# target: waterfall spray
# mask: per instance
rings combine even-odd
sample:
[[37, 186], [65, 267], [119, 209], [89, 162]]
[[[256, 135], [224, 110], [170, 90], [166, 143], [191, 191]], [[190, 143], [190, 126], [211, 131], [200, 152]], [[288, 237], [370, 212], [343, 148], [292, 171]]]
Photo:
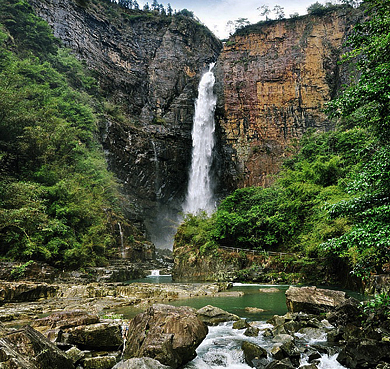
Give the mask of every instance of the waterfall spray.
[[217, 100], [213, 90], [215, 79], [213, 72], [214, 63], [210, 65], [208, 72], [207, 71], [201, 78], [198, 89], [198, 97], [195, 103], [195, 112], [193, 124], [192, 137], [193, 144], [192, 153], [192, 158], [186, 199], [183, 205], [183, 212], [195, 214], [201, 211], [205, 211], [210, 214], [215, 208], [215, 201], [213, 191], [213, 186], [210, 173], [213, 157], [213, 150], [215, 143], [214, 132], [215, 134], [215, 127], [214, 114]]

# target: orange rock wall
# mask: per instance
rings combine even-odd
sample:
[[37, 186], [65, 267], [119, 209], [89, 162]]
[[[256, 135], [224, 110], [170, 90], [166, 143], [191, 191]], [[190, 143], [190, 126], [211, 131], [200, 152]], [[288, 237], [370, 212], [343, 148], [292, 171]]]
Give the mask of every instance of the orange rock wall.
[[353, 11], [340, 10], [321, 16], [307, 16], [296, 19], [269, 22], [254, 26], [230, 38], [225, 44], [217, 65], [217, 77], [221, 83], [219, 87], [219, 123], [222, 133], [223, 145], [230, 148], [226, 152], [236, 168], [235, 180], [238, 187], [253, 185], [268, 186], [272, 181], [272, 175], [278, 172], [283, 158], [289, 153], [286, 149], [294, 139], [299, 139], [308, 128], [324, 131], [332, 129], [332, 124], [323, 112], [324, 104], [331, 99], [339, 87], [343, 77], [338, 62], [346, 36], [351, 29], [354, 20]]

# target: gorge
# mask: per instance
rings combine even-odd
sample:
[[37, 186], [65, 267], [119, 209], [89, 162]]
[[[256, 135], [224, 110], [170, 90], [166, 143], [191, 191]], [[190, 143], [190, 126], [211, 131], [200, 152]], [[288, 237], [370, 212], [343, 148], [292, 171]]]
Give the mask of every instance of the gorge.
[[111, 4], [92, 1], [83, 6], [72, 0], [60, 1], [54, 0], [30, 1], [37, 14], [51, 25], [55, 35], [95, 72], [103, 92], [112, 103], [123, 107], [127, 117], [123, 120], [107, 120], [101, 130], [102, 140], [109, 166], [121, 183], [125, 197], [123, 205], [127, 217], [141, 229], [146, 231], [152, 241], [160, 247], [166, 247], [174, 232], [176, 219], [185, 198], [191, 161], [191, 134], [197, 88], [202, 72], [210, 62], [216, 62], [214, 73], [216, 77], [215, 89], [217, 97], [215, 136], [216, 140], [213, 167], [216, 199], [220, 198], [238, 187], [252, 185], [267, 186], [272, 180], [270, 174], [277, 173], [282, 159], [287, 155], [286, 147], [310, 128], [325, 131], [333, 127], [322, 111], [323, 105], [348, 78], [346, 71], [337, 64], [343, 43], [356, 17], [353, 9], [344, 8], [318, 16], [314, 15], [256, 25], [234, 35], [222, 45], [207, 29], [191, 19], [182, 16], [164, 17], [157, 15], [147, 16], [141, 12], [115, 8], [118, 16], [106, 19], [104, 15], [114, 11]]
[[[222, 43], [187, 12], [167, 13], [162, 8], [143, 11], [129, 8], [129, 2], [102, 0], [0, 0], [0, 123], [0, 367], [32, 369], [129, 369], [133, 368], [256, 369], [388, 368], [390, 364], [390, 322], [389, 273], [390, 204], [389, 93], [388, 52], [389, 38], [379, 36], [359, 61], [364, 84], [361, 90], [347, 89], [347, 96], [326, 105], [337, 114], [350, 107], [353, 116], [325, 115], [324, 106], [355, 73], [354, 65], [337, 64], [347, 38], [355, 56], [371, 33], [384, 30], [366, 22], [352, 6], [329, 6], [303, 17], [264, 22], [241, 29]], [[364, 290], [377, 296], [362, 303], [340, 291], [315, 287], [321, 285]], [[176, 230], [176, 222], [182, 210], [200, 214], [186, 216]], [[359, 20], [364, 33], [350, 35], [352, 25]], [[154, 248], [167, 246], [175, 230], [173, 256], [170, 250]], [[375, 12], [390, 14], [388, 0], [385, 7], [375, 7]], [[382, 55], [370, 64], [370, 57], [377, 54], [380, 43]]]

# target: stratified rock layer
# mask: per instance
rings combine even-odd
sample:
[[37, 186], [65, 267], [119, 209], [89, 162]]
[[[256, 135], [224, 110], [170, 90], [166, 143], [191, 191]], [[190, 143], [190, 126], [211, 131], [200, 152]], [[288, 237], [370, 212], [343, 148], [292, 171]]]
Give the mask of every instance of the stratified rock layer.
[[278, 171], [282, 159], [287, 155], [286, 148], [294, 139], [298, 139], [310, 128], [326, 132], [333, 127], [323, 111], [324, 104], [332, 98], [342, 83], [346, 82], [347, 74], [338, 64], [343, 44], [354, 20], [354, 11], [343, 9], [320, 16], [308, 16], [292, 19], [262, 23], [240, 31], [226, 42], [216, 68], [218, 81], [219, 123], [223, 131], [223, 145], [227, 160], [236, 164], [232, 171], [239, 186], [257, 185], [266, 186], [270, 183], [269, 174], [274, 174]]

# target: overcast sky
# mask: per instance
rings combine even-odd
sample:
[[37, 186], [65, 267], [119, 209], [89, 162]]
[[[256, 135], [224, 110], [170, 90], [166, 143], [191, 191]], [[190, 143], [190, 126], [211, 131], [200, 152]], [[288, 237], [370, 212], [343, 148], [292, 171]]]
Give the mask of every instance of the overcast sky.
[[[226, 25], [229, 20], [234, 21], [240, 18], [247, 18], [252, 23], [256, 23], [264, 18], [260, 16], [260, 11], [257, 9], [262, 5], [267, 5], [272, 9], [275, 5], [279, 5], [284, 8], [285, 14], [287, 18], [292, 14], [296, 12], [302, 15], [307, 13], [306, 8], [318, 0], [198, 0], [194, 1], [186, 0], [159, 0], [158, 2], [162, 4], [166, 7], [169, 2], [173, 9], [181, 10], [185, 8], [194, 12], [195, 16], [220, 38], [227, 38], [228, 32]], [[143, 0], [137, 0], [141, 7], [147, 2]], [[327, 1], [319, 0], [319, 2], [324, 4]], [[149, 6], [153, 0], [148, 0]]]

